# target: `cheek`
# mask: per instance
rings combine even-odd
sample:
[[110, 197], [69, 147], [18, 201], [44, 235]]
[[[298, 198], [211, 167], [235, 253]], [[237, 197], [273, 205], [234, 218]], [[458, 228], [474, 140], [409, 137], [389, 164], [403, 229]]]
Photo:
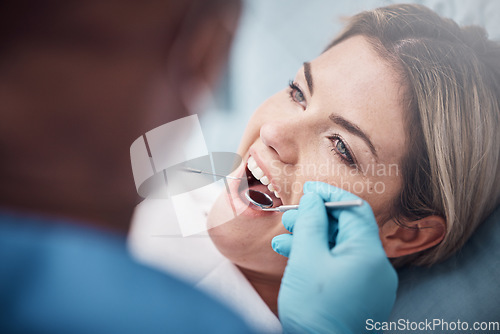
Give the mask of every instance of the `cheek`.
[[367, 201], [371, 206], [376, 217], [386, 217], [389, 212], [389, 205], [394, 200], [401, 188], [401, 180], [398, 172], [388, 175], [378, 175], [379, 171], [375, 171], [375, 175], [365, 176], [360, 175], [357, 171], [353, 170], [342, 163], [336, 161], [336, 156], [329, 159], [318, 159], [319, 153], [317, 156], [311, 155], [304, 159], [292, 169], [285, 169], [281, 170], [280, 183], [287, 194], [290, 194], [289, 203], [298, 204], [303, 193], [302, 191], [304, 183], [308, 181], [316, 181], [323, 182], [350, 192]]
[[237, 151], [240, 156], [244, 156], [248, 150], [251, 145], [256, 141], [259, 135], [261, 124], [259, 121], [258, 114], [254, 113], [246, 127]]
[[352, 193], [361, 198], [369, 203], [378, 222], [380, 223], [387, 218], [390, 213], [391, 205], [393, 201], [399, 193], [401, 189], [401, 180], [399, 176], [381, 176], [383, 177], [374, 176], [366, 177], [347, 170], [347, 172], [341, 172], [329, 177], [319, 177], [318, 180], [343, 189]]
[[279, 119], [280, 115], [280, 111], [283, 111], [285, 105], [284, 103], [286, 96], [286, 91], [283, 91], [276, 94], [264, 102], [253, 114], [248, 123], [241, 140], [237, 153], [243, 156], [248, 150], [251, 145], [259, 138], [261, 126], [267, 122]]
[[383, 178], [378, 178], [374, 180], [374, 184], [373, 191], [366, 195], [366, 200], [372, 208], [374, 214], [378, 223], [382, 223], [389, 219], [390, 219], [391, 207], [393, 202], [397, 197], [401, 191], [402, 183], [401, 185], [402, 180], [398, 177], [385, 177]]

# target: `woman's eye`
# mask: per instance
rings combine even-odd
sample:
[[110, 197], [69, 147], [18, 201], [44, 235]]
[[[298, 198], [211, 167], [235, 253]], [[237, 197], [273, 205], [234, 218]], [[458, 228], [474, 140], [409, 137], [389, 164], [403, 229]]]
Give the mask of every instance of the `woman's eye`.
[[299, 104], [304, 108], [307, 106], [305, 97], [303, 93], [299, 87], [292, 81], [291, 80], [289, 84], [290, 90], [290, 96], [293, 102], [295, 102]]
[[338, 140], [336, 146], [339, 152], [340, 153], [344, 155], [346, 154], [347, 150], [347, 148], [346, 148], [344, 143], [340, 140]]
[[342, 160], [350, 165], [355, 165], [354, 159], [350, 151], [343, 140], [338, 136], [333, 136], [329, 139], [332, 140], [333, 146], [332, 151], [339, 155]]
[[305, 99], [302, 92], [300, 90], [294, 89], [292, 92], [294, 100], [298, 101], [296, 102], [301, 102], [305, 101]]

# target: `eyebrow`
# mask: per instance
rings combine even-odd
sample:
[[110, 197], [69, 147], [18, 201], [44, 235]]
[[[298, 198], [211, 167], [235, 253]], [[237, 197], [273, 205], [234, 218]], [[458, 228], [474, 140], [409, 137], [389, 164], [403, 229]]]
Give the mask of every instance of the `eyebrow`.
[[329, 117], [330, 120], [336, 124], [342, 127], [347, 131], [356, 136], [362, 139], [368, 146], [371, 152], [378, 161], [378, 156], [375, 148], [373, 144], [367, 135], [355, 124], [351, 122], [339, 115], [335, 114], [331, 114]]
[[305, 78], [310, 92], [311, 96], [313, 95], [313, 84], [311, 72], [311, 67], [309, 62], [304, 62], [303, 65]]

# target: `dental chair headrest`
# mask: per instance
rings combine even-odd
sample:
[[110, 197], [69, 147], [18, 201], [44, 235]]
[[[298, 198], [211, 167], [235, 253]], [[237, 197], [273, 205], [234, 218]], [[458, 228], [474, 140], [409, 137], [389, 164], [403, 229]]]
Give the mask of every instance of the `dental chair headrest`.
[[[474, 322], [500, 322], [500, 206], [485, 220], [462, 249], [446, 261], [429, 268], [406, 268], [398, 271], [400, 282], [396, 303], [390, 321], [401, 322], [433, 322], [435, 318], [442, 322], [468, 322], [469, 330], [463, 331], [468, 333], [477, 332], [472, 329]], [[453, 324], [443, 325], [433, 329], [435, 333], [455, 333], [459, 332], [456, 328], [452, 330]], [[383, 333], [415, 333], [415, 330], [388, 330]], [[498, 328], [484, 331], [490, 333], [499, 333]], [[431, 332], [428, 327], [422, 330], [416, 332]]]

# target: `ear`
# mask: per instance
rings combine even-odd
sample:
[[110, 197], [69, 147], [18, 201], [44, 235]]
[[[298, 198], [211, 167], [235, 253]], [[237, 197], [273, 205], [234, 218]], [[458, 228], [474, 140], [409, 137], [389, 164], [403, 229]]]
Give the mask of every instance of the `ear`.
[[380, 228], [379, 233], [382, 243], [386, 253], [389, 258], [395, 258], [416, 253], [432, 247], [440, 243], [443, 239], [446, 233], [446, 223], [445, 219], [439, 216], [432, 215], [416, 221], [405, 223], [404, 227], [392, 220], [387, 222]]

